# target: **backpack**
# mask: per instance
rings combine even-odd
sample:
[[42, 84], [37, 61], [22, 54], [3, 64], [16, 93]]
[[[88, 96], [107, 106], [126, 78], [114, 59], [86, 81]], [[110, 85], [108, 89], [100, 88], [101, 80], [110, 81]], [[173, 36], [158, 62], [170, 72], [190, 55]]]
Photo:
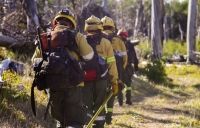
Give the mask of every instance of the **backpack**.
[[[124, 72], [123, 61], [124, 63], [123, 59], [123, 55], [122, 57], [121, 53], [119, 53], [119, 52], [114, 50], [114, 55], [116, 60], [116, 64], [118, 72], [119, 73], [123, 73]], [[103, 37], [107, 39], [112, 43], [112, 39], [115, 37], [117, 37], [121, 39], [121, 38], [114, 33], [112, 34], [107, 35], [103, 34]]]
[[83, 81], [92, 81], [102, 79], [108, 79], [109, 76], [108, 71], [108, 66], [105, 60], [100, 56], [98, 54], [96, 50], [96, 45], [99, 45], [101, 41], [102, 37], [99, 35], [94, 35], [90, 36], [86, 36], [88, 37], [86, 38], [89, 45], [93, 48], [94, 54], [93, 58], [91, 60], [87, 61], [84, 61], [83, 59], [82, 65], [83, 69], [85, 72], [85, 80]]
[[[43, 55], [42, 61], [39, 62], [39, 64], [35, 65], [34, 69], [35, 73], [34, 79], [32, 84], [31, 93], [31, 97], [32, 109], [35, 116], [36, 116], [35, 106], [34, 95], [34, 87], [38, 87], [36, 88], [41, 91], [42, 90], [48, 89], [55, 90], [61, 90], [66, 91], [70, 86], [74, 86], [74, 87], [84, 81], [84, 72], [82, 69], [80, 62], [78, 61], [68, 53], [65, 49], [65, 47], [70, 47], [70, 45], [77, 45], [75, 41], [72, 44], [72, 40], [70, 36], [71, 32], [70, 30], [65, 29], [61, 31], [57, 31], [57, 34], [62, 39], [58, 39], [62, 42], [60, 42], [60, 46], [56, 47], [51, 47], [51, 44], [56, 44], [56, 43], [52, 41], [51, 37], [55, 37], [58, 38], [53, 34], [56, 33], [56, 32], [52, 32], [48, 34], [47, 33], [47, 38], [48, 48], [43, 51], [42, 42], [40, 42], [40, 48], [42, 52], [42, 57]], [[38, 36], [37, 40], [41, 40], [40, 36]], [[64, 43], [64, 39], [68, 41], [67, 43]]]
[[128, 40], [124, 40], [125, 45], [127, 50], [128, 62], [130, 64], [135, 63], [133, 64], [138, 64], [138, 61], [134, 47], [134, 44], [130, 44], [132, 43]]

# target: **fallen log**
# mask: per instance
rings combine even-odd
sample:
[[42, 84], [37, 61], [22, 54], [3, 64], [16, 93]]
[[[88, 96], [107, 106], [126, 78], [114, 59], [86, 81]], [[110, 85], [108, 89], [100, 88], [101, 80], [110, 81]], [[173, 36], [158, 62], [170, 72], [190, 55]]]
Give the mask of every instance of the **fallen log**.
[[196, 55], [200, 55], [200, 52], [192, 51], [192, 53]]
[[180, 55], [177, 57], [172, 58], [168, 58], [167, 57], [166, 62], [170, 63], [177, 62], [186, 62], [186, 57], [182, 56], [184, 55]]
[[10, 48], [18, 48], [23, 44], [21, 43], [16, 39], [13, 38], [9, 36], [7, 36], [0, 34], [0, 46]]

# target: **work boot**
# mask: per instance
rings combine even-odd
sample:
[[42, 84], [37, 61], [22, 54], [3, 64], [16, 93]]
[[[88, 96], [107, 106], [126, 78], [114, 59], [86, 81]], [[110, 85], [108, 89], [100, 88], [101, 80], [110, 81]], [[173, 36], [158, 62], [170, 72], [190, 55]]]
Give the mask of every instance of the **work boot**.
[[126, 104], [131, 105], [132, 105], [131, 96], [131, 90], [127, 90], [126, 93]]
[[111, 125], [112, 124], [111, 120], [112, 122], [112, 118], [106, 118], [106, 125]]
[[131, 105], [132, 105], [132, 101], [126, 101], [126, 104]]
[[122, 106], [123, 106], [123, 99], [118, 99], [119, 105]]

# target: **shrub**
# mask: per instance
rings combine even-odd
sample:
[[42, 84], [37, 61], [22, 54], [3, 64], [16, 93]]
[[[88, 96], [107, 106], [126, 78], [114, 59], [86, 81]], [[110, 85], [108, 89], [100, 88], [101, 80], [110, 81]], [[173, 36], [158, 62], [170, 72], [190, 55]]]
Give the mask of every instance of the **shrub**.
[[152, 63], [146, 64], [148, 65], [144, 68], [144, 72], [150, 82], [152, 82], [156, 84], [160, 84], [161, 83], [166, 82], [167, 78], [167, 77], [164, 66], [163, 65], [163, 60], [160, 60], [156, 59], [151, 62]]

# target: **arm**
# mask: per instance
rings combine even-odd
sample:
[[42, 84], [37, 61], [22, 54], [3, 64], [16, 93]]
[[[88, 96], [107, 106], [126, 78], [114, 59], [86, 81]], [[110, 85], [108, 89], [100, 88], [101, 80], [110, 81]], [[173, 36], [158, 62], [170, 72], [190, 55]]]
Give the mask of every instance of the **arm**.
[[34, 59], [37, 58], [42, 58], [41, 53], [38, 47], [36, 47], [36, 49], [33, 55], [31, 60], [32, 62], [33, 63], [34, 63]]
[[81, 56], [82, 56], [84, 60], [91, 60], [93, 58], [94, 54], [94, 52], [91, 46], [88, 44], [86, 39], [83, 34], [79, 33], [78, 33], [75, 38], [78, 46], [78, 51], [80, 55]]
[[116, 95], [118, 92], [118, 85], [117, 81], [118, 77], [118, 73], [117, 69], [116, 62], [114, 54], [114, 51], [112, 46], [110, 42], [108, 44], [107, 51], [106, 49], [107, 53], [107, 59], [106, 59], [107, 61], [110, 78], [110, 82], [112, 87], [113, 94]]
[[124, 70], [126, 68], [128, 59], [126, 47], [124, 42], [120, 39], [119, 41], [122, 52], [123, 60], [123, 64]]
[[116, 83], [116, 82], [118, 78], [118, 74], [117, 69], [116, 62], [112, 46], [110, 42], [108, 43], [107, 44], [107, 49], [106, 47], [107, 54], [107, 58], [106, 59], [108, 66], [110, 78], [110, 82], [112, 83]]
[[134, 55], [133, 53], [134, 59], [134, 68], [135, 72], [137, 72], [139, 68], [138, 67], [138, 63], [139, 63], [135, 50], [134, 45], [133, 47], [133, 51]]

